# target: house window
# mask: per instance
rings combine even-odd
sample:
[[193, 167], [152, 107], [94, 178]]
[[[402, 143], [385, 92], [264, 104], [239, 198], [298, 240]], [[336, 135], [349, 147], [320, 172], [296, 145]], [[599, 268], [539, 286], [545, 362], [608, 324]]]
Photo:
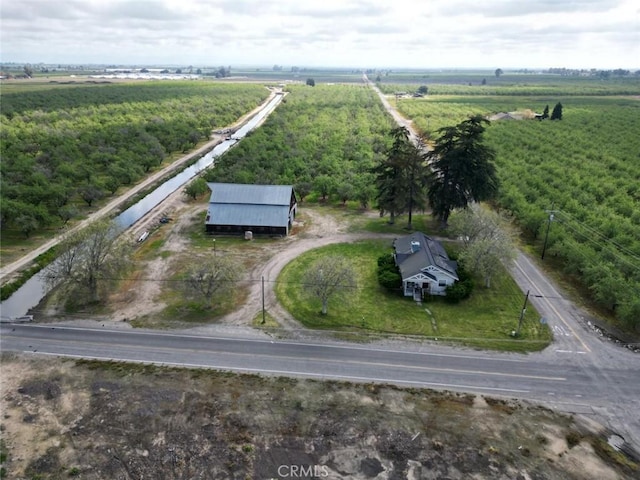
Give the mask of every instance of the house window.
[[437, 284], [441, 287], [443, 287], [447, 285], [445, 280], [439, 280], [439, 284]]

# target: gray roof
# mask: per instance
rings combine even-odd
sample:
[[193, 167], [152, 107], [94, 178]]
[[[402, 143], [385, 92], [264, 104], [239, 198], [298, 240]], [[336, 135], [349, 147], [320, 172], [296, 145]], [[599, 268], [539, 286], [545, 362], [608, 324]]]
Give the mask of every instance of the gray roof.
[[[402, 278], [405, 279], [422, 272], [422, 269], [432, 265], [447, 273], [457, 280], [457, 262], [450, 260], [442, 244], [421, 232], [415, 232], [413, 234], [399, 238], [394, 241], [394, 247], [396, 255], [396, 261], [401, 273]], [[412, 250], [412, 242], [418, 242], [420, 247], [416, 251]]]
[[212, 192], [209, 203], [207, 224], [241, 226], [264, 226], [287, 227], [289, 222], [290, 204], [293, 191], [292, 186], [258, 185], [215, 183], [207, 183]]
[[269, 185], [237, 184], [225, 183], [207, 183], [208, 186], [212, 192], [209, 203], [238, 204], [261, 205], [283, 205], [289, 207], [293, 186]]

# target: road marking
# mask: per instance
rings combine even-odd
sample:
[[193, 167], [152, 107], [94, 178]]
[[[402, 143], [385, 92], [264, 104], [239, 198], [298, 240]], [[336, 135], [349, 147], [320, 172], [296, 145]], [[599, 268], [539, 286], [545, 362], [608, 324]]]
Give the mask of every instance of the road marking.
[[[458, 388], [468, 390], [476, 390], [499, 391], [514, 393], [530, 393], [530, 390], [512, 389], [493, 387], [487, 387], [459, 384], [453, 384], [430, 382], [413, 381], [409, 380], [401, 381], [394, 379], [355, 376], [335, 374], [330, 375], [304, 372], [299, 372], [291, 370], [271, 370], [265, 369], [221, 366], [198, 364], [188, 364], [169, 362], [162, 362], [144, 361], [132, 359], [113, 359], [108, 357], [88, 356], [83, 356], [71, 354], [60, 354], [49, 352], [38, 352], [34, 355], [41, 355], [62, 357], [83, 359], [107, 361], [134, 363], [163, 366], [175, 366], [189, 368], [202, 368], [226, 371], [287, 375], [318, 378], [325, 379], [338, 379], [395, 384], [404, 384], [445, 388]], [[24, 353], [29, 353], [34, 354], [34, 352], [25, 351]]]
[[[255, 358], [260, 357], [277, 360], [293, 360], [311, 362], [323, 362], [327, 364], [373, 366], [395, 368], [418, 371], [447, 373], [465, 375], [480, 375], [554, 381], [567, 381], [566, 377], [556, 377], [508, 373], [492, 371], [458, 369], [433, 367], [418, 365], [409, 365], [401, 363], [390, 363], [337, 359], [307, 356], [303, 358], [290, 355], [276, 355], [252, 353], [233, 352], [214, 350], [181, 348], [160, 346], [128, 345], [128, 347], [133, 347], [138, 351], [144, 350], [158, 354], [168, 355], [174, 352], [193, 354], [199, 353], [213, 355], [212, 354], [240, 357], [248, 357]], [[48, 344], [54, 343], [64, 345], [75, 345], [75, 341], [55, 339], [57, 340], [47, 340]], [[111, 345], [97, 342], [82, 342], [82, 347], [87, 347], [92, 345], [104, 347]]]
[[558, 353], [569, 353], [582, 354], [586, 354], [586, 352], [582, 351], [563, 350], [554, 350]]
[[[558, 311], [551, 303], [547, 298], [543, 297], [542, 298], [547, 304], [555, 313], [558, 317], [573, 334], [582, 345], [587, 352], [591, 352], [590, 348], [587, 346], [581, 338]], [[532, 286], [536, 285], [536, 284], [517, 262], [514, 262], [516, 266], [521, 272], [530, 282]]]
[[[190, 334], [178, 334], [128, 330], [107, 329], [103, 328], [41, 325], [21, 325], [19, 327], [47, 329], [53, 329], [94, 332], [106, 332], [127, 335], [136, 335], [185, 338], [204, 340], [219, 340], [233, 342], [248, 342], [268, 344], [274, 343], [274, 340], [209, 336], [202, 336]], [[278, 344], [313, 347], [320, 348], [329, 348], [347, 350], [359, 350], [364, 351], [406, 354], [424, 356], [486, 360], [519, 363], [528, 363], [525, 359], [510, 358], [505, 355], [498, 358], [491, 356], [481, 356], [409, 351], [389, 349], [368, 348], [356, 346], [348, 346], [318, 343], [312, 343], [279, 341]]]
[[571, 335], [565, 331], [561, 326], [554, 325], [553, 328], [554, 331], [557, 332], [558, 335], [569, 336]]

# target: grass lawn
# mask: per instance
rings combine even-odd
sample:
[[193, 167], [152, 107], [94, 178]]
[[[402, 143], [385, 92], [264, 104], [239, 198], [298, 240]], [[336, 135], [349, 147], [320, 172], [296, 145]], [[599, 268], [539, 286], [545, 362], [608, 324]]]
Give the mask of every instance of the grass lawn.
[[[348, 332], [384, 332], [407, 335], [417, 335], [474, 346], [509, 351], [530, 351], [541, 350], [551, 342], [551, 334], [547, 326], [539, 323], [539, 315], [530, 304], [527, 309], [519, 339], [511, 338], [511, 332], [516, 329], [523, 301], [524, 295], [505, 270], [493, 280], [491, 290], [477, 285], [471, 298], [456, 305], [447, 304], [439, 297], [420, 306], [410, 299], [387, 292], [378, 285], [376, 273], [378, 256], [391, 252], [388, 241], [368, 241], [349, 244], [336, 244], [312, 250], [302, 255], [285, 267], [279, 277], [276, 289], [277, 298], [290, 313], [307, 327]], [[357, 273], [357, 288], [346, 293], [340, 298], [331, 298], [327, 316], [320, 315], [321, 304], [318, 299], [308, 297], [301, 285], [304, 274], [313, 262], [323, 256], [335, 254], [345, 256], [351, 260]]]

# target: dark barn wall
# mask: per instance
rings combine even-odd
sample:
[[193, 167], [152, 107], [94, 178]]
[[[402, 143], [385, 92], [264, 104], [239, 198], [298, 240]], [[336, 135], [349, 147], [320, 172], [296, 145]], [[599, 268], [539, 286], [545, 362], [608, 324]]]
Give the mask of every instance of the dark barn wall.
[[244, 235], [244, 231], [250, 231], [255, 235], [280, 235], [285, 236], [287, 235], [287, 231], [286, 227], [245, 226], [231, 225], [217, 225], [207, 224], [206, 229], [207, 233], [211, 233], [233, 235]]

